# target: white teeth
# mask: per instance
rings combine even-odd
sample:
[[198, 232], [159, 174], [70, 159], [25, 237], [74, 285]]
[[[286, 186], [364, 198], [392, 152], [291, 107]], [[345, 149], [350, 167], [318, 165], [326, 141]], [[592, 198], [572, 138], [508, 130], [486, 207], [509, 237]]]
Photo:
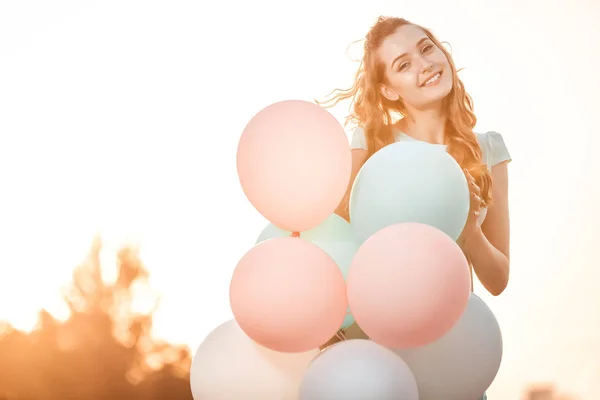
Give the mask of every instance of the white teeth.
[[441, 74], [439, 73], [436, 74], [436, 75], [431, 78], [427, 81], [426, 82], [425, 84], [428, 85], [438, 80], [439, 79]]

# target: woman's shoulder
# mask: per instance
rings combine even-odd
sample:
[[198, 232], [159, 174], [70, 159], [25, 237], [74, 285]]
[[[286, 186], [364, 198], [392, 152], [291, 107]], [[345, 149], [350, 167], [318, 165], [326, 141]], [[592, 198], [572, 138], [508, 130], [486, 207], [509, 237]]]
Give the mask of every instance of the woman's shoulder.
[[366, 137], [365, 131], [363, 127], [359, 125], [354, 128], [352, 132], [350, 145], [351, 149], [362, 149], [367, 150], [367, 146]]
[[[366, 132], [364, 126], [358, 125], [353, 128], [351, 136], [350, 145], [351, 149], [359, 149], [368, 150], [366, 136]], [[391, 126], [396, 141], [401, 140], [403, 135], [401, 130], [397, 124]]]
[[479, 142], [484, 162], [491, 167], [505, 161], [511, 161], [512, 159], [502, 134], [495, 131], [488, 131], [484, 133], [475, 133]]

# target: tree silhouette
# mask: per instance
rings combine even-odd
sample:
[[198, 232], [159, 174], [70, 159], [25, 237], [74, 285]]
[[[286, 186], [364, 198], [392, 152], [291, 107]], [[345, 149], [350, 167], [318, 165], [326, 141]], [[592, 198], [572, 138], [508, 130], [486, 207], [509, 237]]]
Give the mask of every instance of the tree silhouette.
[[189, 371], [191, 356], [187, 348], [160, 342], [151, 337], [152, 317], [155, 308], [149, 313], [136, 313], [133, 307], [133, 285], [147, 279], [148, 274], [141, 262], [137, 248], [131, 247], [122, 247], [117, 256], [118, 275], [114, 283], [108, 284], [103, 280], [100, 259], [102, 241], [96, 238], [85, 261], [74, 270], [72, 282], [65, 292], [64, 299], [71, 312], [69, 319], [64, 322], [58, 321], [45, 311], [40, 311], [37, 328], [28, 334], [16, 330], [5, 324], [0, 327], [0, 400], [54, 400], [159, 399], [192, 400], [189, 384]]

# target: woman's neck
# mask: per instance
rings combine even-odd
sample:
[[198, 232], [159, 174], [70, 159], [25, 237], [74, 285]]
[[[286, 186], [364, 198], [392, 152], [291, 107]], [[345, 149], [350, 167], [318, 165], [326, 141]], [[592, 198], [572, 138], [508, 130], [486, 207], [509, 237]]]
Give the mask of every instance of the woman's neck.
[[404, 132], [406, 134], [418, 140], [436, 144], [445, 144], [445, 125], [446, 119], [441, 110], [435, 109], [431, 109], [427, 110], [413, 110], [404, 118], [399, 123], [400, 127]]

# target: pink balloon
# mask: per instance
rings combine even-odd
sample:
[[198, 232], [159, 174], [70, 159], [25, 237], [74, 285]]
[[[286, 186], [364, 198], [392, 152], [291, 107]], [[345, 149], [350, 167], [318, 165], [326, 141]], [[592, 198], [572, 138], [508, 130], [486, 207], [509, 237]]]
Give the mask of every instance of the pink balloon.
[[335, 334], [345, 318], [347, 305], [346, 290], [344, 278], [336, 264], [324, 251], [315, 245], [302, 239], [293, 237], [284, 237], [267, 240], [255, 246], [240, 260], [234, 272], [230, 287], [230, 302], [235, 319], [243, 331], [258, 344], [275, 351], [293, 353], [309, 351], [318, 347], [331, 338]]
[[275, 103], [267, 107], [254, 116], [245, 128], [239, 142], [237, 153], [237, 169], [241, 185], [247, 197], [254, 207], [269, 221], [283, 230], [301, 232], [315, 227], [324, 221], [335, 209], [343, 198], [351, 177], [351, 151], [347, 137], [341, 124], [326, 110], [317, 105], [305, 101], [292, 100]]
[[470, 294], [471, 286], [469, 265], [460, 247], [446, 234], [432, 226], [416, 223], [402, 223], [389, 226], [373, 234], [359, 249], [350, 267], [346, 283], [349, 306], [357, 323], [373, 341], [390, 348], [407, 348], [425, 345], [441, 337], [449, 331], [459, 319], [466, 308]]

